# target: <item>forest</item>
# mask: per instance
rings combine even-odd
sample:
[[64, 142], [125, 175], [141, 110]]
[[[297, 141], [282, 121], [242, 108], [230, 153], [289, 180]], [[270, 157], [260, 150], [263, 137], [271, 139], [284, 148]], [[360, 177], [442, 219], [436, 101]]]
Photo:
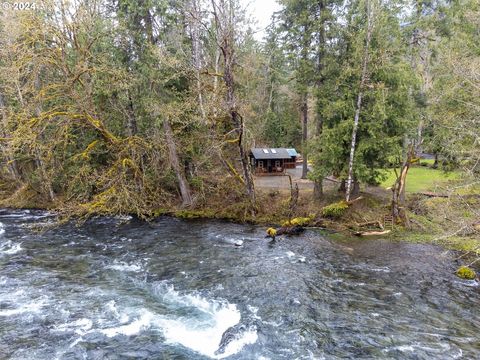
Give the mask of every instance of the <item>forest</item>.
[[[405, 191], [409, 170], [425, 152], [435, 157], [431, 167], [459, 174], [441, 191], [449, 196], [439, 206], [451, 215], [453, 234], [478, 235], [480, 220], [478, 201], [480, 162], [480, 3], [476, 0], [278, 0], [282, 10], [275, 12], [262, 40], [257, 39], [244, 4], [237, 0], [94, 0], [44, 1], [26, 9], [4, 8], [0, 18], [1, 206], [55, 209], [67, 215], [132, 214], [145, 218], [173, 212], [185, 216], [206, 215], [245, 220], [269, 220], [274, 212], [288, 218], [318, 213], [326, 204], [350, 204], [363, 186], [377, 186], [387, 179], [385, 170], [396, 169], [388, 196], [379, 205], [390, 209], [397, 223], [428, 229], [432, 225], [416, 219], [423, 210], [409, 203]], [[293, 188], [282, 197], [257, 190], [247, 156], [251, 147], [293, 147], [303, 154], [303, 176], [314, 182], [314, 191], [298, 195]], [[324, 190], [325, 178], [336, 178], [342, 192]]]

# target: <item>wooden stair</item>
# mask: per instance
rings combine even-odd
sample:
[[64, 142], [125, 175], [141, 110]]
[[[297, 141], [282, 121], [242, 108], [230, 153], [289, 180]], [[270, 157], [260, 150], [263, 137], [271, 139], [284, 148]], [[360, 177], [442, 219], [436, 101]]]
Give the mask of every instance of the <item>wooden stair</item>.
[[393, 220], [393, 216], [391, 215], [385, 215], [384, 218], [384, 222], [383, 226], [385, 230], [393, 230], [393, 225], [394, 227]]

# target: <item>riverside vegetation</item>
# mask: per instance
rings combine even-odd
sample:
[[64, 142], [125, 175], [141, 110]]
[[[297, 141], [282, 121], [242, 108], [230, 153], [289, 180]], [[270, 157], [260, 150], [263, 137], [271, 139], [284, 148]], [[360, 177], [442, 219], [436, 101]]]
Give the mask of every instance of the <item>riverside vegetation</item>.
[[[281, 10], [274, 14], [263, 41], [257, 40], [242, 3], [235, 0], [180, 0], [72, 2], [42, 0], [34, 11], [2, 10], [0, 21], [0, 106], [1, 206], [55, 209], [66, 218], [108, 214], [134, 214], [144, 219], [168, 213], [184, 218], [209, 217], [274, 224], [298, 217], [309, 218], [311, 224], [347, 230], [380, 220], [386, 214], [393, 214], [396, 225], [391, 238], [434, 240], [478, 255], [480, 243], [479, 177], [480, 169], [480, 43], [480, 4], [475, 0], [436, 1], [410, 0], [280, 0]], [[315, 182], [314, 192], [268, 192], [255, 189], [247, 155], [251, 145], [297, 147], [304, 158], [303, 176]], [[436, 183], [427, 181], [410, 193], [408, 187], [420, 180], [412, 176], [421, 165], [417, 159], [425, 151], [436, 158], [422, 179], [453, 172], [452, 180]], [[341, 192], [324, 186], [331, 175], [338, 179]], [[388, 179], [390, 191], [377, 186]], [[434, 192], [432, 196], [418, 195], [421, 190]]]

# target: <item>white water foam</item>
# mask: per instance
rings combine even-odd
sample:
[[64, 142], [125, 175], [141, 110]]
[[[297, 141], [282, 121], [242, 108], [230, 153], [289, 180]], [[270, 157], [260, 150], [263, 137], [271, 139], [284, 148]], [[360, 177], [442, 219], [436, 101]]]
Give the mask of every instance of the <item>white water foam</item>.
[[82, 318], [75, 321], [58, 325], [54, 327], [53, 331], [65, 332], [71, 330], [75, 332], [75, 333], [79, 335], [83, 335], [87, 333], [92, 327], [93, 326], [93, 322], [89, 319], [85, 318]]
[[241, 316], [240, 312], [235, 305], [223, 301], [207, 299], [198, 295], [187, 294], [183, 295], [178, 292], [171, 286], [163, 287], [165, 291], [162, 295], [163, 300], [169, 303], [183, 305], [188, 307], [192, 307], [194, 311], [199, 312], [204, 315], [199, 317], [161, 318], [157, 319], [155, 325], [159, 326], [168, 343], [173, 343], [180, 344], [193, 350], [203, 355], [213, 358], [223, 358], [234, 354], [240, 351], [247, 344], [256, 343], [257, 337], [256, 329], [250, 329], [229, 343], [222, 354], [214, 354], [219, 346], [224, 332], [231, 327], [236, 325], [241, 321]]
[[[258, 337], [256, 329], [253, 327], [242, 332], [229, 343], [221, 354], [215, 354], [220, 344], [223, 333], [231, 327], [240, 323], [241, 315], [235, 304], [231, 304], [225, 301], [207, 299], [197, 294], [182, 294], [175, 290], [173, 286], [169, 286], [164, 283], [159, 283], [153, 289], [155, 294], [173, 310], [172, 314], [160, 315], [145, 308], [130, 308], [119, 309], [115, 301], [111, 301], [106, 304], [106, 309], [121, 323], [114, 326], [96, 330], [108, 337], [122, 336], [134, 336], [145, 330], [152, 329], [160, 331], [165, 338], [166, 343], [181, 345], [207, 357], [219, 359], [232, 355], [240, 351], [245, 345], [255, 343]], [[191, 316], [176, 315], [175, 311], [186, 307]]]
[[128, 322], [130, 318], [129, 318], [128, 314], [124, 313], [120, 313], [117, 308], [115, 300], [110, 300], [106, 305], [107, 310], [110, 311], [121, 324], [124, 324]]
[[369, 270], [376, 272], [380, 272], [389, 273], [391, 272], [390, 268], [389, 268], [385, 266], [386, 267], [377, 267], [369, 268]]
[[132, 263], [133, 264], [129, 264], [125, 262], [121, 262], [113, 261], [115, 262], [111, 265], [106, 266], [107, 269], [110, 269], [119, 271], [134, 272], [138, 272], [142, 271], [142, 267], [141, 265]]
[[0, 245], [0, 255], [4, 254], [7, 255], [11, 255], [15, 254], [19, 252], [24, 249], [21, 247], [21, 243], [13, 243], [12, 241], [8, 240], [3, 242]]
[[0, 222], [0, 235], [4, 234], [5, 233], [4, 224]]
[[154, 314], [146, 310], [144, 310], [137, 319], [132, 322], [128, 324], [116, 327], [103, 329], [99, 331], [108, 337], [113, 337], [119, 335], [131, 336], [138, 334], [142, 331], [150, 327], [154, 318]]
[[258, 339], [258, 335], [256, 330], [257, 329], [253, 328], [243, 333], [239, 338], [237, 338], [228, 344], [224, 352], [220, 355], [216, 356], [216, 358], [224, 358], [233, 355], [237, 353], [246, 345], [250, 344], [254, 344]]
[[23, 314], [26, 313], [36, 313], [40, 311], [41, 309], [45, 304], [46, 303], [42, 300], [40, 301], [32, 302], [24, 304], [23, 303], [20, 307], [13, 309], [4, 309], [0, 310], [0, 317], [6, 317]]

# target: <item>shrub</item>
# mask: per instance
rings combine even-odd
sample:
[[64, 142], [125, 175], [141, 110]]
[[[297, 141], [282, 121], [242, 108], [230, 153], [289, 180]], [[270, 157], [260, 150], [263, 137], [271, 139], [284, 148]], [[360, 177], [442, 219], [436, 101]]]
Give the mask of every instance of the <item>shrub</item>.
[[346, 201], [342, 200], [342, 201], [335, 203], [333, 203], [329, 205], [322, 208], [322, 214], [324, 217], [337, 218], [341, 217], [345, 212], [348, 207], [348, 205]]

